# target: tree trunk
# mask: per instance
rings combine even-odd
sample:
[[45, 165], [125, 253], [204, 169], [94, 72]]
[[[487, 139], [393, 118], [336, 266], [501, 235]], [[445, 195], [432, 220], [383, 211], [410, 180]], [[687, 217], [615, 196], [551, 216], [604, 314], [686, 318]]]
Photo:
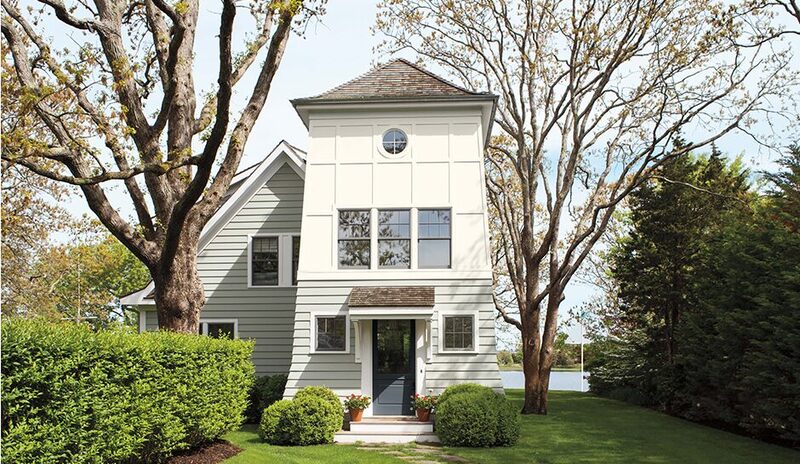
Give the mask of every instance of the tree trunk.
[[[547, 313], [543, 334], [540, 338], [539, 325], [533, 325], [529, 319], [527, 324], [523, 322], [522, 338], [523, 364], [523, 371], [525, 379], [525, 399], [522, 411], [523, 414], [534, 414], [547, 415], [547, 398], [549, 390], [549, 380], [553, 363], [554, 343], [557, 330], [557, 315], [560, 304], [563, 299], [560, 291], [553, 290], [547, 304]], [[537, 310], [531, 317], [539, 318], [539, 314]]]
[[155, 298], [158, 314], [158, 322], [161, 330], [169, 330], [179, 332], [197, 334], [199, 329], [200, 312], [205, 303], [204, 287], [198, 275], [196, 263], [197, 246], [195, 241], [184, 240], [182, 242], [188, 241], [193, 243], [183, 243], [179, 246], [173, 261], [167, 266], [162, 266], [162, 270], [153, 276], [155, 287]]
[[[531, 333], [523, 326], [522, 340], [523, 368], [525, 392], [524, 403], [521, 413], [526, 414], [547, 414], [547, 396], [548, 388], [547, 381], [543, 378], [539, 363], [541, 347], [538, 333]], [[549, 378], [549, 371], [546, 377]]]

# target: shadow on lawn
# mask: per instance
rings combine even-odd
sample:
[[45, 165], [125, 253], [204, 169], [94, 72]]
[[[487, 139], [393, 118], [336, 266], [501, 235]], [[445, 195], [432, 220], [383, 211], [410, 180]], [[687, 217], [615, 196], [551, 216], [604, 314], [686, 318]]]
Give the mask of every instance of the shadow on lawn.
[[[696, 424], [647, 409], [578, 392], [555, 391], [550, 393], [548, 416], [524, 415], [522, 421], [521, 439], [516, 446], [508, 448], [482, 449], [455, 448], [447, 450], [475, 462], [504, 464], [511, 462], [540, 463], [627, 463], [632, 462], [655, 463], [711, 463], [750, 464], [754, 461], [759, 462], [791, 463], [800, 462], [800, 453], [787, 448], [783, 448]], [[523, 398], [522, 390], [508, 390], [507, 395], [521, 407]]]

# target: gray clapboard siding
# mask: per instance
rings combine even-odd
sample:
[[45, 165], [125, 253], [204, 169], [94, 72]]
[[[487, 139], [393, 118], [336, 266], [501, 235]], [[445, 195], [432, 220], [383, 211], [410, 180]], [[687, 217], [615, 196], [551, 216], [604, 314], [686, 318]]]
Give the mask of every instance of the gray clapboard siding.
[[[346, 310], [346, 301], [353, 286], [371, 286], [434, 285], [436, 294], [436, 303], [432, 326], [432, 358], [426, 365], [425, 383], [424, 388], [438, 394], [449, 385], [467, 382], [476, 382], [502, 391], [502, 385], [496, 361], [494, 310], [491, 297], [491, 281], [486, 280], [390, 281], [301, 281], [298, 287], [292, 362], [285, 397], [291, 397], [303, 386], [324, 384], [334, 389], [337, 394], [344, 396], [361, 390], [361, 363], [355, 363], [354, 328], [351, 322], [351, 345], [349, 354], [309, 354], [312, 334], [311, 314], [319, 312]], [[438, 311], [449, 313], [478, 314], [478, 340], [477, 353], [471, 354], [457, 353], [438, 353]]]
[[[279, 233], [299, 233], [301, 220], [304, 182], [289, 165], [284, 164], [253, 196], [233, 217], [198, 255], [198, 271], [206, 293], [206, 303], [200, 319], [237, 319], [239, 338], [255, 340], [253, 360], [258, 375], [289, 372], [291, 361], [296, 289], [292, 287], [247, 288], [248, 235]], [[148, 312], [146, 322], [146, 330], [158, 330], [156, 312]]]

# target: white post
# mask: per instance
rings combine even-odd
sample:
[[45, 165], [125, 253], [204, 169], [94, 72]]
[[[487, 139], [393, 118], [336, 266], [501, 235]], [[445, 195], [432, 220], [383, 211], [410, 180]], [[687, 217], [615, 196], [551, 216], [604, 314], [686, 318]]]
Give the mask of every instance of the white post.
[[581, 329], [580, 334], [580, 366], [581, 364], [580, 371], [581, 369], [580, 376], [580, 391], [584, 393], [584, 339], [582, 317], [579, 324]]

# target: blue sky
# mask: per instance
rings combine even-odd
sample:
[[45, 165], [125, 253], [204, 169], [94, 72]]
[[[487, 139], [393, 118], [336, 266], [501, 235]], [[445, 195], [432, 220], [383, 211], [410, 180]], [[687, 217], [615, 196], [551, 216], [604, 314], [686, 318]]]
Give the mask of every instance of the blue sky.
[[[375, 55], [373, 50], [379, 41], [370, 31], [376, 12], [375, 1], [368, 0], [329, 1], [326, 14], [321, 21], [310, 25], [304, 37], [292, 37], [270, 93], [267, 104], [255, 127], [246, 147], [242, 167], [258, 162], [264, 156], [282, 139], [302, 148], [307, 147], [307, 131], [289, 103], [290, 99], [318, 94], [369, 70], [372, 65], [387, 58]], [[201, 16], [196, 43], [197, 57], [195, 80], [198, 91], [212, 89], [216, 78], [217, 29], [220, 9], [217, 2], [205, 1], [201, 3]], [[718, 145], [722, 151], [732, 156], [746, 153], [745, 162], [754, 169], [763, 169], [774, 162], [774, 156], [744, 135], [732, 134], [722, 139]], [[564, 312], [586, 300], [591, 294], [592, 288], [586, 285], [573, 284], [568, 290], [566, 299], [562, 306]], [[254, 82], [255, 72], [251, 72], [238, 84], [233, 106], [235, 115], [241, 108]], [[239, 43], [244, 43], [242, 31], [252, 22], [247, 18], [248, 13], [241, 10], [237, 22]], [[79, 196], [73, 203], [73, 210], [78, 214], [89, 211]], [[573, 327], [569, 332], [572, 339], [577, 341], [579, 330]], [[689, 139], [693, 134], [686, 134]]]

